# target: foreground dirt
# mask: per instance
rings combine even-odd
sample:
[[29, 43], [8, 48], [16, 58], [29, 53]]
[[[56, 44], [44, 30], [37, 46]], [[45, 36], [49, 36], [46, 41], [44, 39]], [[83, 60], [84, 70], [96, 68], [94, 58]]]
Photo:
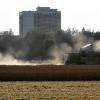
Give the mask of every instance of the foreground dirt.
[[27, 81], [27, 80], [29, 81], [33, 80], [38, 81], [36, 80], [41, 81], [54, 81], [61, 80], [59, 81], [72, 80], [100, 80], [100, 65], [49, 65], [27, 66], [20, 66], [12, 65], [4, 66], [6, 65], [1, 65], [0, 68], [0, 80], [3, 81], [12, 81], [10, 80], [21, 81], [19, 80], [24, 81], [22, 80]]
[[100, 100], [100, 81], [76, 81], [78, 82], [73, 81], [57, 82], [58, 81], [52, 82], [53, 81], [49, 82], [45, 82], [41, 81], [42, 82], [0, 82], [0, 100]]

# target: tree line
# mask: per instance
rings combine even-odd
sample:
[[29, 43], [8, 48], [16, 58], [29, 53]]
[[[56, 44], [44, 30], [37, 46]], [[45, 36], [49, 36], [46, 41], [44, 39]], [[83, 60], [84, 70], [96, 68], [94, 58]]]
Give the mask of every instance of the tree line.
[[[43, 60], [48, 59], [52, 59], [52, 56], [50, 55], [50, 51], [54, 46], [58, 46], [59, 48], [59, 45], [64, 43], [65, 44], [66, 44], [71, 48], [74, 50], [76, 48], [76, 44], [80, 42], [78, 39], [80, 38], [84, 39], [82, 40], [84, 44], [90, 43], [94, 43], [95, 41], [100, 40], [100, 32], [96, 32], [89, 30], [85, 30], [85, 28], [84, 28], [80, 31], [68, 28], [66, 31], [62, 30], [58, 31], [54, 33], [53, 32], [51, 33], [41, 33], [31, 32], [26, 34], [26, 36], [22, 37], [20, 35], [16, 36], [13, 34], [9, 32], [8, 33], [2, 32], [2, 34], [0, 33], [1, 34], [0, 37], [0, 52], [4, 55], [8, 54], [11, 55], [17, 59], [26, 60], [40, 59]], [[76, 38], [77, 37], [79, 38]]]

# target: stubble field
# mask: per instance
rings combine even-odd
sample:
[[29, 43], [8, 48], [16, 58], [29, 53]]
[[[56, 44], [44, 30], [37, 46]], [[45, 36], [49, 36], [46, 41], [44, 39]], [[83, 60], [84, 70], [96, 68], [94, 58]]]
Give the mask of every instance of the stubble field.
[[[2, 66], [4, 65], [0, 66], [0, 100], [100, 100], [100, 81], [82, 81], [84, 80], [100, 80], [100, 65], [86, 65], [88, 66], [82, 65], [68, 65], [62, 66], [64, 65], [54, 66], [56, 65], [50, 66], [52, 65], [44, 66]], [[69, 80], [77, 80], [75, 81], [67, 81]], [[61, 81], [56, 81], [59, 80]], [[79, 81], [80, 79], [81, 81]], [[9, 81], [10, 80], [12, 81]], [[27, 80], [29, 81], [26, 81]], [[37, 81], [38, 80], [40, 81]], [[44, 80], [46, 81], [43, 81]], [[50, 81], [47, 81], [48, 80]]]
[[35, 81], [30, 81], [26, 82], [26, 81], [21, 82], [15, 81], [17, 82], [0, 82], [0, 100], [100, 100], [100, 81], [62, 81], [64, 82], [60, 81], [39, 81], [41, 82]]

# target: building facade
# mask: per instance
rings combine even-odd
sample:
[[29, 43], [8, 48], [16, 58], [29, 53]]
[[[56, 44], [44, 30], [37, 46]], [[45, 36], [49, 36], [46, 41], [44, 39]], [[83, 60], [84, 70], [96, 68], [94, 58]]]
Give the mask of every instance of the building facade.
[[20, 35], [21, 35], [31, 32], [37, 32], [41, 33], [46, 32], [44, 33], [49, 32], [55, 32], [61, 30], [61, 12], [56, 9], [50, 9], [50, 7], [38, 7], [36, 11], [24, 11], [19, 13], [19, 27]]

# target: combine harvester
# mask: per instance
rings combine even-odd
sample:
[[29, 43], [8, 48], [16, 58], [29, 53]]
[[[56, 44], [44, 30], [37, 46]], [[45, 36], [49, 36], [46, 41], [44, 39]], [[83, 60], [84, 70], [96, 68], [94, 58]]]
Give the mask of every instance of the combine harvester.
[[95, 51], [93, 45], [92, 44], [88, 44], [86, 45], [81, 48], [79, 53], [70, 53], [67, 57], [67, 61], [66, 59], [65, 64], [80, 64], [91, 65], [95, 65], [100, 64], [100, 52], [99, 51]]
[[66, 60], [64, 65], [46, 65], [28, 66], [27, 65], [25, 66], [7, 65], [1, 65], [0, 68], [0, 80], [3, 81], [61, 81], [72, 80], [70, 81], [77, 80], [75, 81], [84, 80], [100, 80], [100, 53], [98, 52], [94, 52], [93, 47], [91, 44], [89, 44], [80, 49], [80, 53], [77, 53], [69, 54], [68, 59]]

